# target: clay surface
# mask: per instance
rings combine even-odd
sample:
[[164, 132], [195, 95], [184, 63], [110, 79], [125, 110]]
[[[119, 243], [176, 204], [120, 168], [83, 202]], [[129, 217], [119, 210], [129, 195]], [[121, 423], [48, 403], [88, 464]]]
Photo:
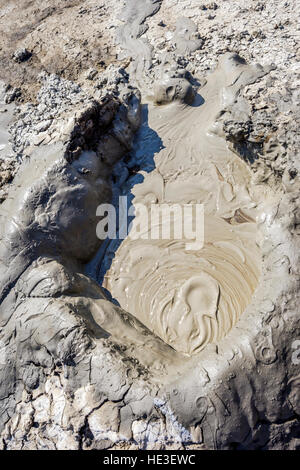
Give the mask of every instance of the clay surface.
[[[297, 125], [300, 116], [297, 95], [294, 2], [238, 2], [214, 2], [201, 5], [195, 0], [113, 1], [112, 6], [89, 0], [82, 2], [70, 1], [63, 7], [50, 0], [44, 10], [34, 2], [25, 2], [21, 11], [13, 1], [0, 4], [0, 17], [6, 19], [1, 40], [7, 52], [0, 57], [3, 64], [0, 111], [0, 446], [7, 449], [299, 449], [299, 363], [296, 346], [299, 335], [299, 166]], [[147, 223], [151, 204], [204, 204], [204, 246], [198, 249], [186, 250], [187, 240], [151, 240]], [[118, 209], [119, 196], [126, 198], [133, 225], [145, 236], [104, 241], [97, 238], [97, 206], [111, 203]], [[18, 18], [23, 24], [13, 36], [6, 28]], [[141, 202], [147, 210], [138, 217]]]

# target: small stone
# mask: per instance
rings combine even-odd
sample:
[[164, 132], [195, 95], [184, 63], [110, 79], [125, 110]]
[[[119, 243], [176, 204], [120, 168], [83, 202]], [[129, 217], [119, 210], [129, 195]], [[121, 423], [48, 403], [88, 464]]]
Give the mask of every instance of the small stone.
[[97, 76], [98, 72], [96, 69], [91, 69], [87, 71], [86, 77], [87, 79], [92, 81]]
[[34, 145], [38, 146], [46, 139], [46, 135], [44, 134], [40, 134], [36, 137], [35, 137], [33, 141]]
[[46, 120], [41, 122], [35, 127], [37, 128], [35, 128], [38, 133], [41, 132], [43, 132], [47, 130], [50, 126], [52, 122], [51, 120]]
[[210, 2], [212, 3], [204, 4], [200, 5], [200, 9], [205, 11], [206, 10], [216, 10], [218, 8], [218, 4], [217, 6], [216, 2]]
[[260, 308], [261, 312], [264, 313], [269, 313], [274, 311], [275, 310], [275, 306], [271, 300], [267, 299], [266, 299], [261, 303]]
[[12, 180], [12, 172], [9, 170], [5, 170], [0, 172], [0, 184], [1, 186], [8, 183]]
[[7, 88], [5, 96], [5, 103], [8, 104], [12, 103], [14, 101], [21, 96], [21, 90], [20, 88], [16, 88], [10, 87], [8, 88]]
[[265, 9], [265, 6], [263, 2], [259, 2], [254, 8], [255, 11], [261, 11]]
[[24, 62], [30, 59], [32, 55], [32, 53], [25, 48], [21, 48], [21, 49], [16, 50], [13, 56], [13, 57], [15, 61], [21, 63], [19, 62]]

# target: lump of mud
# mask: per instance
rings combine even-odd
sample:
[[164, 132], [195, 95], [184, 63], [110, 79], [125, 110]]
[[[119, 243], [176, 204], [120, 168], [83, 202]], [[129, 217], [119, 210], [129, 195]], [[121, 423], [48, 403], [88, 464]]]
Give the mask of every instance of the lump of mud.
[[195, 92], [192, 86], [186, 79], [180, 78], [169, 78], [169, 79], [159, 82], [154, 86], [154, 102], [159, 105], [170, 103], [174, 101], [177, 101], [188, 104], [192, 104], [195, 98]]

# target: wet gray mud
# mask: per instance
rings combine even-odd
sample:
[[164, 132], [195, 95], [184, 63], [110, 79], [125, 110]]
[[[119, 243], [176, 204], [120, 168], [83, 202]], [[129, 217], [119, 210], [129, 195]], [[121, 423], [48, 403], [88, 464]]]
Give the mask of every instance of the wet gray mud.
[[[117, 95], [108, 94], [100, 100], [92, 100], [69, 120], [56, 142], [35, 148], [24, 158], [1, 206], [0, 361], [0, 430], [3, 448], [131, 448], [168, 448], [243, 449], [296, 448], [299, 444], [299, 366], [292, 359], [292, 338], [299, 336], [299, 240], [296, 236], [299, 214], [297, 207], [297, 183], [270, 185], [253, 177], [252, 163], [259, 158], [245, 142], [245, 136], [228, 127], [229, 116], [239, 122], [247, 118], [248, 108], [241, 95], [243, 88], [268, 75], [272, 67], [248, 64], [235, 53], [226, 53], [206, 81], [186, 72], [171, 54], [163, 54], [157, 66], [152, 66], [153, 51], [143, 35], [147, 32], [147, 19], [158, 12], [162, 1], [126, 2], [116, 37], [124, 55], [130, 58], [129, 74], [130, 84], [119, 83]], [[151, 204], [204, 204], [204, 247], [187, 251], [186, 240], [162, 240], [143, 237], [101, 241], [96, 235], [97, 206], [112, 202], [117, 208], [119, 195], [125, 196], [129, 207], [133, 208], [131, 221], [135, 224], [139, 203], [148, 209], [139, 220], [139, 232], [147, 233], [147, 214]], [[180, 18], [174, 36], [174, 47], [178, 54], [189, 55], [203, 44], [192, 21]], [[245, 158], [245, 145], [253, 158]]]

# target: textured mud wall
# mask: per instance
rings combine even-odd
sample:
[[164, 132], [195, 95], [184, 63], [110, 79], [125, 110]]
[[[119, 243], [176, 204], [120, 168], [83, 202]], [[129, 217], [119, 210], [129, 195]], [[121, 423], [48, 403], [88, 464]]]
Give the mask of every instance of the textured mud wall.
[[[117, 53], [116, 64], [89, 72], [80, 85], [44, 71], [34, 83], [40, 89], [35, 103], [17, 104], [32, 88], [28, 79], [23, 95], [17, 91], [17, 74], [12, 87], [3, 86], [1, 105], [1, 155], [0, 378], [0, 422], [1, 446], [5, 449], [201, 448], [216, 449], [294, 449], [299, 447], [299, 366], [292, 343], [299, 338], [299, 187], [296, 124], [299, 118], [294, 85], [278, 90], [278, 82], [286, 56], [278, 54], [278, 73], [266, 48], [267, 61], [256, 66], [246, 52], [247, 62], [224, 45], [215, 48], [213, 37], [205, 36], [207, 25], [212, 23], [217, 35], [221, 35], [219, 12], [229, 11], [222, 31], [235, 28], [230, 48], [237, 48], [236, 37], [245, 14], [231, 1], [200, 6], [194, 2], [150, 1], [116, 3], [103, 17], [116, 31], [107, 33]], [[202, 252], [187, 254], [179, 243], [167, 247], [162, 244], [125, 240], [119, 247], [96, 238], [96, 208], [100, 203], [112, 201], [120, 194], [131, 195], [131, 202], [201, 202], [205, 204], [206, 240]], [[253, 34], [253, 43], [276, 44], [267, 33], [265, 39]], [[271, 2], [279, 7], [277, 14], [285, 25], [286, 11], [281, 2]], [[258, 10], [264, 19], [264, 4], [248, 14], [251, 22]], [[86, 2], [88, 14], [97, 22], [92, 2]], [[210, 50], [223, 54], [216, 68]], [[206, 74], [202, 59], [215, 68], [213, 73]], [[109, 300], [105, 288], [119, 301], [120, 307]], [[70, 15], [80, 13], [73, 1]], [[288, 83], [292, 73], [290, 69], [285, 75]], [[170, 31], [161, 33], [169, 21]], [[233, 21], [236, 10], [240, 17]]]

